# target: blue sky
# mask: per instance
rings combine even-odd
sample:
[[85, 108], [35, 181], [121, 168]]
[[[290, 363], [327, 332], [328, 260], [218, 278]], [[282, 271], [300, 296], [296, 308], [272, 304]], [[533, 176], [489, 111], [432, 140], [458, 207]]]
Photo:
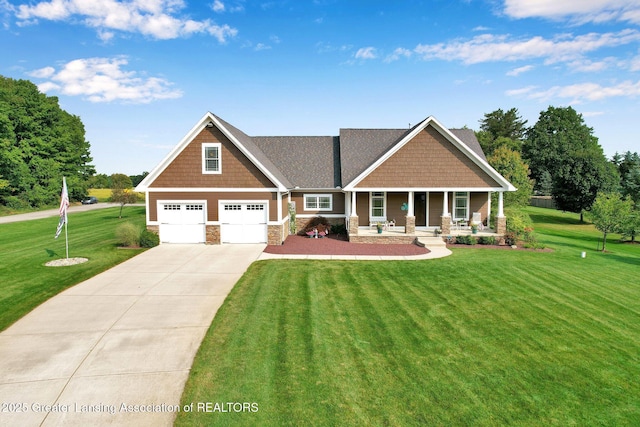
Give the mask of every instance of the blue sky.
[[573, 106], [593, 129], [608, 158], [616, 152], [637, 151], [640, 84], [640, 0], [434, 0], [430, 1], [326, 0], [210, 0], [203, 2], [183, 0], [0, 0], [1, 41], [0, 75], [35, 82], [43, 93], [58, 97], [62, 108], [83, 120], [97, 172], [136, 174], [153, 169], [208, 110], [251, 135], [337, 135], [340, 128], [405, 128], [433, 114], [444, 126], [477, 128], [485, 113], [515, 107], [531, 126], [548, 106]]

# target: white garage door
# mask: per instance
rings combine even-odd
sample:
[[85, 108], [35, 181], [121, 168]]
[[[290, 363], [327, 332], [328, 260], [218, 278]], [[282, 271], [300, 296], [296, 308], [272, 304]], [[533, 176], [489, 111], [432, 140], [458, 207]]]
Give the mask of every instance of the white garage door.
[[222, 243], [267, 243], [267, 203], [253, 203], [221, 202], [219, 209], [219, 214], [221, 225], [221, 239]]
[[205, 210], [204, 203], [193, 203], [159, 202], [158, 209], [159, 233], [160, 241], [164, 243], [205, 243]]

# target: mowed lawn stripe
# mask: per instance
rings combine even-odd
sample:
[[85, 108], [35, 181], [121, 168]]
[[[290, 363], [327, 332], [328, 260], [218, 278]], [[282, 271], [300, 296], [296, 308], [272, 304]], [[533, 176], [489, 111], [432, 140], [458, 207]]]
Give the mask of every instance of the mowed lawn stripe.
[[551, 226], [537, 224], [540, 239], [555, 249], [550, 253], [479, 249], [455, 249], [452, 256], [439, 260], [411, 262], [288, 261], [283, 260], [255, 262], [238, 283], [216, 317], [199, 352], [182, 401], [247, 401], [259, 403], [258, 413], [179, 414], [176, 425], [598, 425], [640, 425], [640, 359], [640, 292], [637, 282], [640, 247], [612, 242], [610, 252], [603, 255], [590, 250], [585, 260], [579, 256], [586, 246], [595, 248], [597, 233], [562, 213], [531, 210], [540, 218], [550, 218]]
[[66, 257], [64, 231], [58, 239], [54, 239], [59, 217], [20, 222], [0, 224], [0, 330], [3, 330], [43, 302], [65, 289], [91, 277], [141, 252], [141, 250], [118, 250], [115, 232], [117, 226], [124, 222], [131, 222], [143, 228], [145, 212], [143, 207], [126, 207], [123, 211], [123, 219], [118, 218], [119, 208], [109, 208], [87, 212], [69, 214], [68, 228], [69, 246], [69, 256], [89, 258], [89, 262], [67, 267], [46, 267], [45, 262]]

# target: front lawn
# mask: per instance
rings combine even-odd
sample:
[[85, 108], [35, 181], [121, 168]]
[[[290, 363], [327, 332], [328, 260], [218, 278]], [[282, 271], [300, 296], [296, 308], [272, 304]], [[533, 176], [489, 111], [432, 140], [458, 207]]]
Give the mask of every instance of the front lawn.
[[[194, 403], [194, 413], [179, 413], [176, 425], [506, 425], [640, 425], [640, 268], [640, 245], [612, 243], [605, 254], [595, 252], [600, 234], [589, 225], [579, 224], [577, 216], [531, 207], [540, 240], [555, 251], [548, 253], [464, 248], [455, 250], [452, 256], [438, 260], [373, 262], [273, 260], [254, 263], [235, 287], [216, 316], [197, 355], [181, 404]], [[228, 403], [256, 403], [254, 407]]]
[[116, 247], [115, 228], [123, 222], [131, 222], [143, 228], [145, 218], [145, 207], [126, 207], [123, 211], [123, 219], [118, 219], [119, 208], [98, 209], [94, 211], [69, 214], [68, 234], [69, 238], [69, 257], [82, 257], [90, 259], [86, 263], [65, 267], [45, 267], [46, 262], [65, 257], [65, 240], [64, 231], [56, 241], [54, 237], [59, 218], [55, 217], [38, 220], [0, 224], [0, 331], [5, 329], [14, 322], [43, 302], [65, 289], [97, 274], [137, 254], [141, 250], [121, 250]]

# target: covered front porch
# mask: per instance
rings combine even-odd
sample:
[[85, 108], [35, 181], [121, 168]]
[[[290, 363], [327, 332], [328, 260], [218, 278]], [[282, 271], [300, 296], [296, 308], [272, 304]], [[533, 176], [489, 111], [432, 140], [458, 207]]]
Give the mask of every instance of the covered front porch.
[[[503, 193], [498, 189], [467, 189], [451, 191], [440, 191], [431, 189], [422, 191], [352, 191], [347, 198], [347, 211], [351, 213], [347, 219], [347, 227], [351, 241], [358, 242], [374, 240], [381, 237], [389, 243], [409, 242], [418, 237], [434, 237], [438, 229], [442, 236], [472, 235], [502, 237], [506, 232], [506, 221], [503, 208]], [[493, 222], [490, 218], [492, 190], [498, 192], [498, 205], [497, 214]], [[383, 230], [378, 234], [378, 224]]]

